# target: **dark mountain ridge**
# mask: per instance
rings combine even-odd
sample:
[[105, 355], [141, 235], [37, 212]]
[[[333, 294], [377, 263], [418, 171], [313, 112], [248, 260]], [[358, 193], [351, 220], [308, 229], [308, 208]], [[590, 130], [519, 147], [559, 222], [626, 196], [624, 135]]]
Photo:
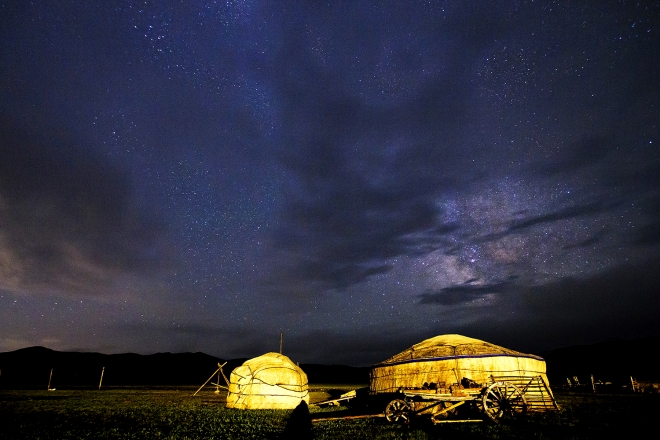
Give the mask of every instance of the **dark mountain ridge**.
[[613, 339], [590, 345], [579, 345], [562, 348], [539, 354], [546, 359], [548, 377], [552, 383], [565, 383], [568, 377], [578, 376], [581, 381], [585, 382], [593, 374], [596, 380], [619, 381], [624, 382], [629, 380], [631, 376], [638, 380], [656, 381], [660, 379], [660, 371], [657, 367], [656, 357], [660, 350], [660, 337], [649, 337], [631, 340]]
[[103, 370], [103, 386], [174, 385], [202, 384], [218, 367], [218, 363], [224, 364], [224, 360], [202, 353], [159, 353], [148, 355], [142, 355], [131, 353], [106, 355], [99, 353], [77, 352], [60, 352], [41, 347], [32, 347], [0, 354], [0, 386], [7, 388], [47, 386], [51, 368], [53, 372], [51, 387], [81, 386], [98, 387]]
[[[218, 365], [226, 363], [222, 369], [228, 378], [232, 370], [243, 363], [247, 359], [236, 359], [226, 360], [199, 352], [193, 353], [159, 353], [148, 355], [141, 355], [133, 353], [117, 354], [107, 354], [84, 352], [60, 352], [37, 346], [0, 354], [0, 388], [47, 388], [51, 369], [53, 370], [51, 388], [66, 388], [73, 387], [98, 388], [103, 370], [102, 387], [125, 386], [169, 386], [202, 385], [218, 369]], [[302, 364], [301, 368], [305, 371], [311, 383], [349, 383], [364, 384], [368, 383], [368, 368], [333, 365]]]
[[[141, 355], [133, 353], [117, 354], [107, 354], [83, 352], [60, 352], [42, 347], [30, 347], [0, 354], [0, 388], [47, 388], [51, 368], [53, 372], [51, 388], [63, 388], [72, 387], [98, 388], [103, 369], [103, 387], [124, 386], [168, 386], [201, 385], [217, 370], [219, 364], [227, 363], [222, 369], [228, 377], [232, 370], [243, 363], [245, 359], [226, 360], [202, 353], [159, 353], [148, 355]], [[546, 360], [548, 376], [552, 384], [564, 384], [567, 377], [578, 376], [583, 383], [593, 374], [597, 380], [623, 382], [633, 377], [638, 380], [659, 380], [660, 374], [655, 363], [656, 353], [660, 352], [660, 336], [633, 340], [610, 340], [591, 345], [572, 346], [539, 353]], [[312, 384], [368, 384], [370, 368], [340, 365], [300, 364]]]

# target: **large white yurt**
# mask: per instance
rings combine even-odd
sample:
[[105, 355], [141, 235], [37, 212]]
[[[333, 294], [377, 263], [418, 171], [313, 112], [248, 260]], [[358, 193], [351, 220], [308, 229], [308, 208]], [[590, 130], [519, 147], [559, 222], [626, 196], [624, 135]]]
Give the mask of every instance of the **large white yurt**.
[[380, 363], [373, 366], [370, 375], [370, 394], [391, 393], [407, 389], [421, 389], [427, 387], [439, 390], [447, 390], [454, 384], [469, 384], [473, 386], [485, 386], [490, 383], [503, 380], [513, 383], [529, 392], [528, 403], [531, 410], [556, 407], [546, 375], [546, 365], [544, 359], [535, 355], [522, 353], [480, 340], [456, 334], [446, 334], [427, 339]]
[[292, 409], [299, 405], [301, 401], [309, 402], [308, 382], [306, 374], [285, 355], [274, 353], [267, 353], [261, 356], [248, 360], [232, 371], [229, 380], [229, 389], [227, 397], [227, 407], [241, 409]]

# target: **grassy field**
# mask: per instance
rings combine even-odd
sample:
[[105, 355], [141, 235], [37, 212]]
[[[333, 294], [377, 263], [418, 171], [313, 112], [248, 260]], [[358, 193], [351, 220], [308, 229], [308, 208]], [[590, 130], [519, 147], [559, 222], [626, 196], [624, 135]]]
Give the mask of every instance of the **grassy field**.
[[[125, 389], [104, 390], [0, 391], [0, 439], [228, 439], [267, 439], [292, 438], [288, 425], [292, 411], [259, 410], [255, 411], [230, 410], [224, 407], [225, 394], [206, 389], [193, 398], [194, 389], [129, 390]], [[606, 394], [558, 394], [557, 399], [562, 408], [560, 412], [531, 415], [523, 421], [496, 425], [488, 423], [456, 424], [432, 426], [419, 417], [410, 427], [387, 424], [383, 418], [314, 422], [311, 433], [315, 439], [505, 439], [580, 439], [610, 437], [614, 434], [627, 436], [656, 431], [660, 408], [660, 395]], [[313, 386], [311, 402], [320, 401], [342, 390], [338, 387]], [[344, 409], [340, 407], [321, 409], [310, 405], [312, 416], [327, 412], [341, 413]]]

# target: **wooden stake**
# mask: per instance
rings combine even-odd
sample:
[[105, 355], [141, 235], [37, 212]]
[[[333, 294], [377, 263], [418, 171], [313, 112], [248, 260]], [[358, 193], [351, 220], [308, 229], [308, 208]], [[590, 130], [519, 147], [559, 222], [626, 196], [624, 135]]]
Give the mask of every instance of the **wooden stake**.
[[50, 373], [47, 389], [49, 392], [51, 389], [51, 383], [53, 372], [53, 368], [51, 368]]
[[98, 389], [100, 390], [101, 388], [104, 372], [105, 367], [102, 367], [102, 371], [101, 373], [99, 385]]
[[283, 338], [283, 331], [281, 331], [280, 334], [280, 349], [279, 353], [282, 354]]

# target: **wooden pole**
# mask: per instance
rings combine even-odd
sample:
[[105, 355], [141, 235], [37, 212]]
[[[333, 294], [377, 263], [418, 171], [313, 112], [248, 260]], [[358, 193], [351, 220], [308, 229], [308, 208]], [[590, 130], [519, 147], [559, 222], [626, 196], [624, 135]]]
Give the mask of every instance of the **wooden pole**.
[[592, 389], [594, 394], [596, 393], [596, 388], [593, 373], [590, 378], [591, 380]]
[[102, 385], [102, 383], [105, 367], [102, 367], [102, 371], [101, 373], [99, 385], [98, 389], [100, 390]]
[[457, 385], [461, 385], [461, 383], [457, 373], [456, 369], [452, 369], [452, 370], [454, 373], [456, 380]]
[[[218, 371], [222, 371], [222, 366], [219, 366], [219, 367], [199, 389], [191, 396], [194, 396], [210, 381], [215, 375]], [[226, 361], [224, 365], [223, 363], [223, 367], [226, 363]], [[224, 372], [223, 375], [224, 377]]]
[[220, 373], [221, 373], [227, 385], [228, 388], [230, 384], [230, 383], [226, 376], [225, 376], [224, 372], [222, 368], [228, 362], [225, 362], [225, 363], [221, 365], [218, 363]]
[[310, 421], [315, 422], [325, 421], [346, 420], [362, 419], [371, 418], [376, 418], [385, 417], [385, 414], [370, 414], [368, 415], [356, 415], [350, 416], [330, 417], [318, 418], [314, 418]]
[[50, 373], [47, 389], [48, 390], [50, 391], [51, 389], [51, 383], [53, 372], [53, 368], [51, 368]]
[[281, 331], [280, 334], [280, 349], [279, 353], [282, 354], [283, 338], [283, 331]]

